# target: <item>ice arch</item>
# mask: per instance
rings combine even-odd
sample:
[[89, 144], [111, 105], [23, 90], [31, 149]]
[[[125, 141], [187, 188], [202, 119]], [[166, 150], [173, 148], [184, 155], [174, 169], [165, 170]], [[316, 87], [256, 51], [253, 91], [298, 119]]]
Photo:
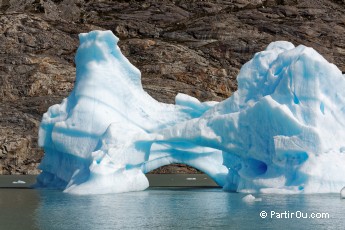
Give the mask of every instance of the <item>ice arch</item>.
[[338, 192], [345, 184], [345, 106], [345, 78], [337, 67], [329, 63], [313, 49], [303, 46], [296, 47], [288, 42], [274, 42], [243, 66], [238, 77], [238, 90], [229, 98], [221, 102], [200, 102], [195, 98], [182, 94], [177, 95], [175, 105], [157, 102], [144, 91], [141, 84], [140, 71], [125, 58], [116, 44], [118, 40], [110, 31], [95, 31], [80, 35], [80, 44], [76, 57], [77, 74], [75, 87], [69, 96], [60, 104], [51, 106], [43, 116], [39, 132], [39, 145], [44, 147], [45, 155], [40, 166], [42, 171], [37, 180], [37, 186], [60, 188], [69, 193], [87, 194], [111, 193], [143, 190], [149, 186], [144, 173], [173, 162], [188, 164], [205, 172], [224, 189], [242, 192], [312, 193], [319, 192]]
[[147, 173], [162, 166], [168, 165], [174, 163], [186, 164], [199, 170], [205, 173], [211, 177], [218, 185], [222, 187], [225, 185], [226, 177], [228, 171], [223, 164], [223, 159], [222, 152], [216, 149], [192, 145], [191, 143], [184, 143], [182, 142], [180, 143], [152, 144], [153, 145], [150, 151], [150, 155], [149, 159], [143, 163], [142, 168], [143, 173]]

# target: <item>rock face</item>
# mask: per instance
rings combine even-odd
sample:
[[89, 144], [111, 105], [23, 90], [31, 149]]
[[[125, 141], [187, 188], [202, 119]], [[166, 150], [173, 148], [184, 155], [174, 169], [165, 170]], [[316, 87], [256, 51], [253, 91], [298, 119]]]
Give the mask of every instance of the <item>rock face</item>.
[[[37, 136], [38, 126], [42, 115], [50, 105], [60, 102], [73, 88], [75, 74], [74, 57], [78, 42], [78, 34], [96, 29], [110, 29], [121, 39], [119, 44], [125, 56], [142, 71], [142, 79], [145, 90], [159, 101], [173, 103], [175, 95], [180, 92], [194, 96], [202, 100], [220, 100], [230, 96], [236, 88], [236, 77], [242, 65], [251, 58], [254, 53], [263, 49], [273, 40], [288, 40], [296, 45], [303, 44], [314, 48], [345, 72], [345, 0], [233, 0], [229, 1], [221, 0], [198, 1], [180, 0], [115, 1], [107, 0], [0, 0], [0, 174], [33, 174], [38, 173], [37, 167], [43, 154], [42, 150], [37, 147]], [[177, 171], [170, 168], [161, 169], [161, 172]]]

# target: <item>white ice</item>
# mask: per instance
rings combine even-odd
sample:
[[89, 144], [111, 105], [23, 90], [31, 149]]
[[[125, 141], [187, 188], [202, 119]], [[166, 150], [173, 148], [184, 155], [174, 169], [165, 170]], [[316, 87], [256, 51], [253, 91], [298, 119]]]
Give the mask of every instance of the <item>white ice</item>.
[[21, 180], [16, 180], [18, 181], [14, 181], [11, 183], [16, 184], [26, 184], [26, 182]]
[[207, 174], [226, 190], [242, 192], [285, 193], [306, 193], [339, 192], [345, 183], [345, 80], [340, 70], [334, 65], [329, 63], [313, 49], [303, 46], [296, 47], [288, 42], [274, 42], [243, 66], [237, 78], [238, 90], [229, 98], [221, 102], [201, 102], [195, 98], [184, 94], [177, 94], [175, 105], [159, 103], [142, 89], [140, 73], [122, 54], [117, 44], [118, 38], [109, 31], [95, 31], [80, 35], [80, 44], [76, 57], [77, 75], [74, 90], [61, 104], [51, 106], [43, 116], [39, 132], [39, 144], [45, 149], [45, 155], [40, 167], [43, 171], [38, 178], [37, 186], [59, 188], [69, 193], [86, 194], [113, 193], [142, 190], [149, 186], [145, 173], [161, 166], [173, 163], [184, 163], [199, 169]]
[[249, 194], [245, 196], [242, 198], [243, 201], [248, 203], [262, 201], [262, 198], [257, 198], [251, 194]]

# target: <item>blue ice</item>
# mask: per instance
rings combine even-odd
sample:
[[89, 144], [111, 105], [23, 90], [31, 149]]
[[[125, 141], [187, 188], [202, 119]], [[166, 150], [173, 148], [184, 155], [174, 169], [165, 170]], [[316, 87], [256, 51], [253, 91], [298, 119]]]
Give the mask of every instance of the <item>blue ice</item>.
[[229, 98], [221, 102], [201, 102], [195, 98], [184, 94], [177, 94], [175, 105], [160, 103], [147, 94], [142, 88], [140, 71], [123, 56], [117, 44], [118, 38], [110, 31], [94, 31], [79, 35], [80, 42], [75, 61], [77, 66], [75, 87], [69, 96], [59, 104], [51, 106], [43, 116], [39, 131], [39, 145], [44, 148], [45, 154], [40, 166], [42, 171], [37, 180], [37, 186], [56, 188], [75, 194], [91, 194], [114, 193], [143, 190], [149, 186], [145, 173], [164, 165], [175, 163], [185, 163], [206, 173], [226, 190], [249, 193], [319, 193], [338, 192], [345, 184], [345, 155], [343, 150], [345, 145], [345, 80], [340, 70], [334, 65], [329, 63], [313, 49], [301, 45], [296, 47], [289, 42], [281, 41], [271, 43], [264, 51], [255, 54], [253, 58], [243, 66], [237, 78], [238, 90]]

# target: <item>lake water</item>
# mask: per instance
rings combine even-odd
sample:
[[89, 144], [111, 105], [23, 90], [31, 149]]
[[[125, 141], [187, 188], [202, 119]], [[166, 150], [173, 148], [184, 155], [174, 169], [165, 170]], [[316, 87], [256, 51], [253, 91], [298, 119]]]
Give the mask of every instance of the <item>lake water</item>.
[[[345, 200], [341, 200], [338, 194], [296, 195], [278, 195], [258, 194], [262, 201], [248, 203], [243, 201], [244, 194], [222, 192], [220, 188], [151, 188], [145, 191], [119, 194], [84, 196], [67, 195], [59, 191], [51, 190], [17, 189], [0, 189], [0, 229], [8, 230], [13, 229], [84, 229], [201, 229], [276, 229], [280, 228], [289, 229], [344, 229], [345, 223]], [[303, 219], [307, 213], [309, 218], [313, 213], [328, 213], [323, 219], [311, 218]], [[261, 211], [266, 211], [268, 216], [264, 219], [259, 216]], [[286, 213], [284, 219], [284, 214], [271, 216], [271, 211], [278, 213]], [[295, 212], [300, 218], [290, 215]]]

